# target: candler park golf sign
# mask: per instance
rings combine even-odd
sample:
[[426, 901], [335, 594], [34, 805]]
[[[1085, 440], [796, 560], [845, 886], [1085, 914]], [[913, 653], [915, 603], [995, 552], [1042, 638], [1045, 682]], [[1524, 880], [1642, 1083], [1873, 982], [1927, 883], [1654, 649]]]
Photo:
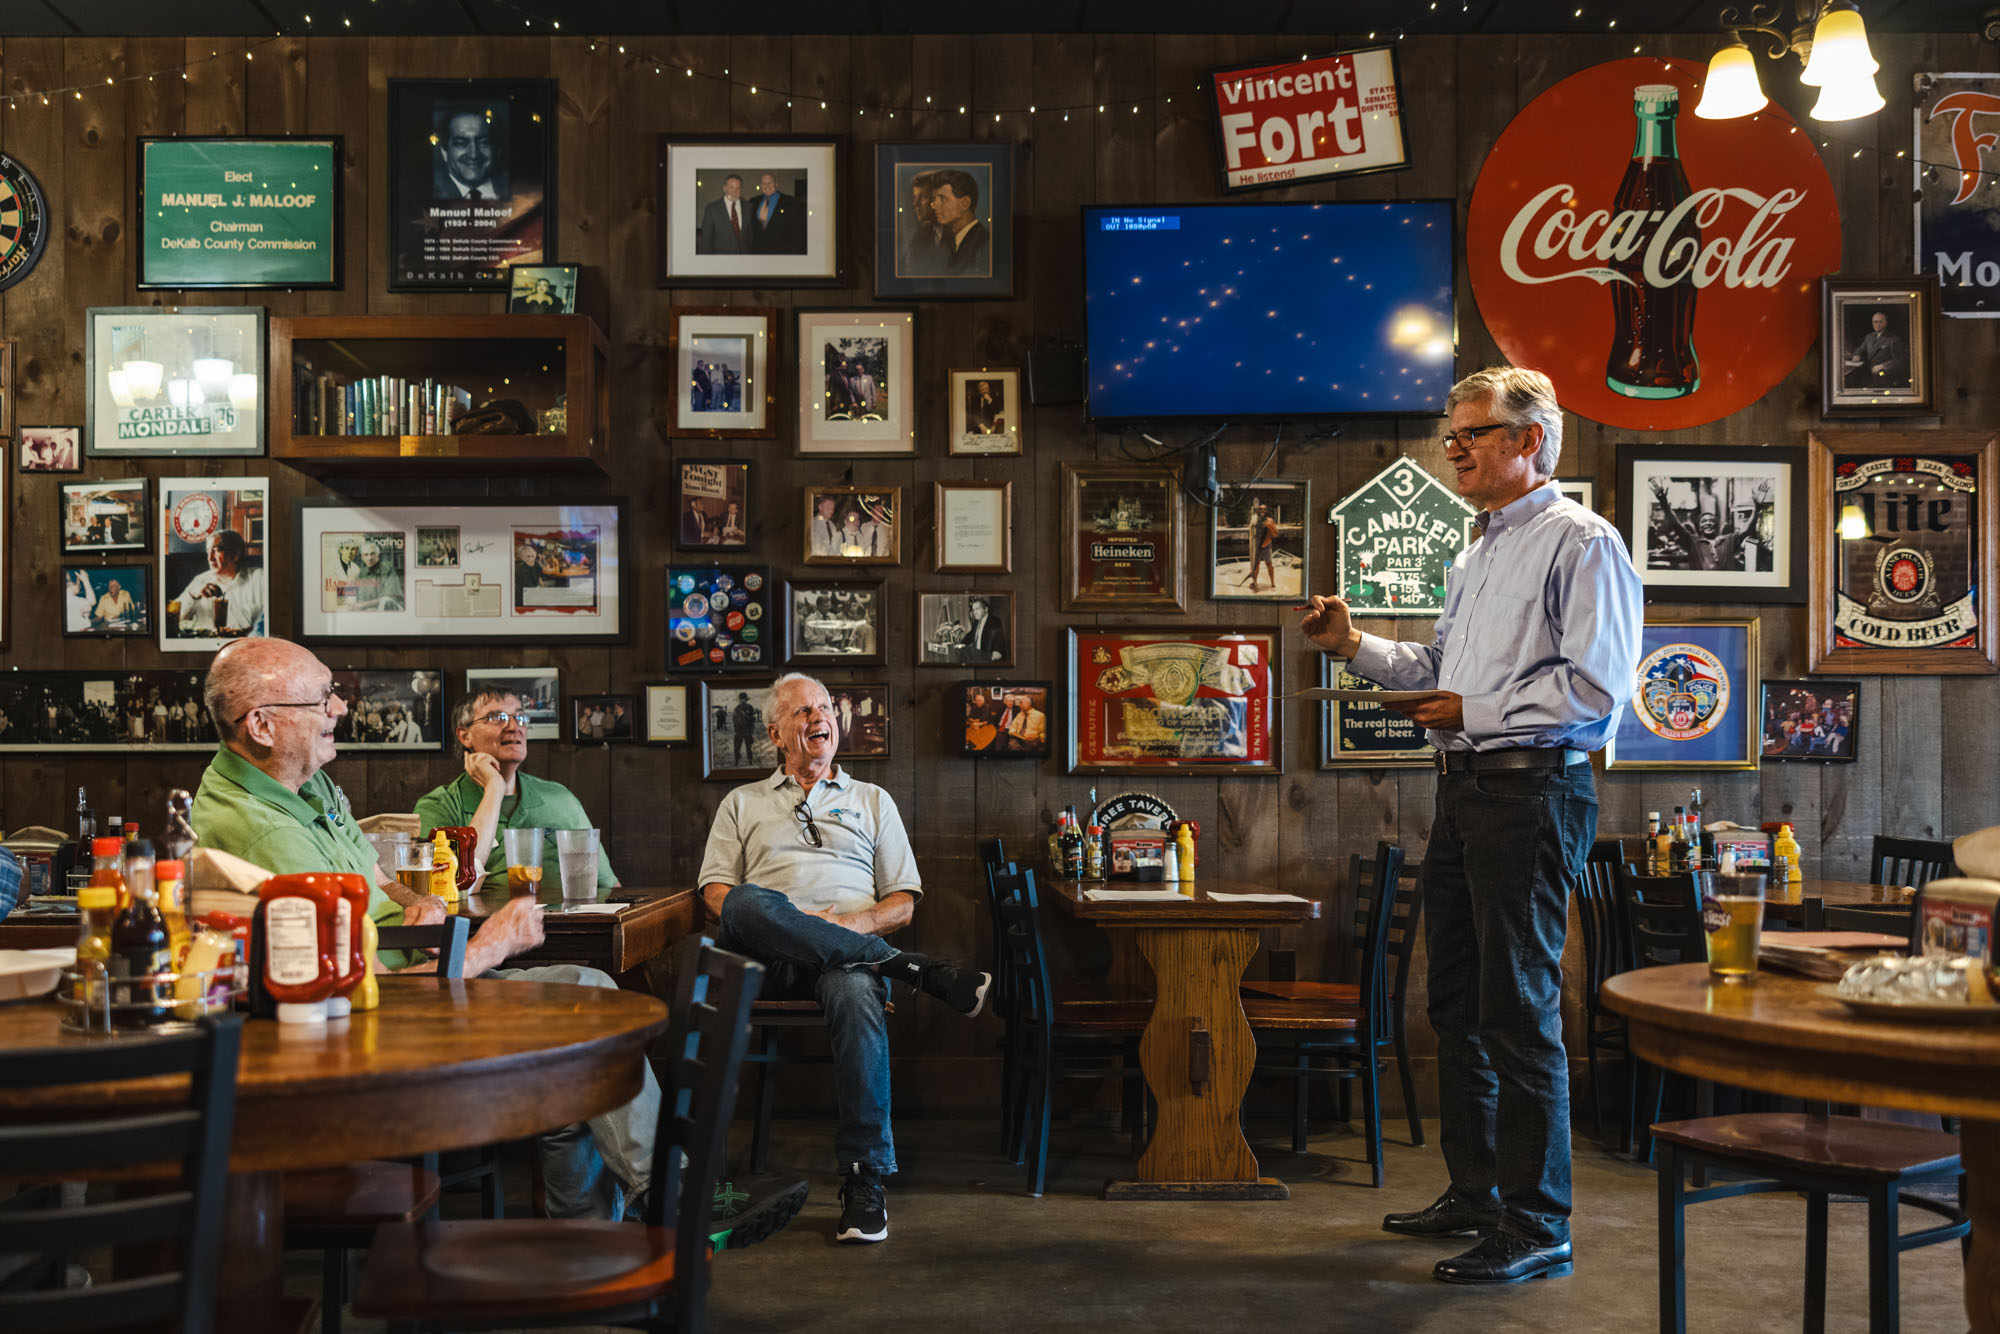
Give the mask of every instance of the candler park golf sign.
[[1473, 508], [1411, 458], [1401, 456], [1365, 485], [1332, 507], [1328, 520], [1336, 529], [1336, 580], [1342, 598], [1357, 612], [1387, 616], [1435, 616], [1444, 609], [1446, 572], [1472, 539]]

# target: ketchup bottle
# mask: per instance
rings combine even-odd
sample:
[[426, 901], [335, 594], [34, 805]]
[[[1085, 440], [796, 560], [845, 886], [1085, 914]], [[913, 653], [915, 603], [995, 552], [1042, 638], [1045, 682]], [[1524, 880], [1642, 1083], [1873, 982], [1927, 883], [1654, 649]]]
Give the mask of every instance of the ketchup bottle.
[[253, 923], [253, 950], [258, 956], [257, 980], [274, 1005], [276, 1018], [282, 1023], [324, 1023], [328, 1016], [325, 1002], [333, 995], [340, 973], [333, 954], [334, 931], [341, 895], [338, 875], [331, 873], [306, 873], [272, 876], [259, 887], [259, 903]]
[[338, 883], [339, 894], [332, 939], [337, 976], [334, 995], [327, 1001], [329, 1018], [345, 1017], [352, 1009], [350, 997], [370, 969], [371, 952], [365, 950], [361, 924], [367, 917], [369, 891], [366, 879], [362, 875], [342, 873], [330, 877]]

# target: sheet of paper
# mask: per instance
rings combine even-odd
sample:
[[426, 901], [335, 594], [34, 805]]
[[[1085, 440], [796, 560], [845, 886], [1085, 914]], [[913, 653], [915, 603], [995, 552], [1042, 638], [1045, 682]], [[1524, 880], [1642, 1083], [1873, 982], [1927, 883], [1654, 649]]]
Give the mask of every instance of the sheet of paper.
[[1208, 892], [1207, 897], [1214, 901], [1303, 903], [1311, 901], [1300, 896], [1278, 893], [1250, 893]]
[[565, 904], [559, 908], [551, 905], [549, 910], [559, 912], [566, 915], [591, 913], [606, 914], [615, 914], [628, 905], [616, 903], [581, 902], [583, 903]]
[[1091, 889], [1082, 892], [1082, 897], [1089, 901], [1130, 901], [1163, 902], [1171, 901], [1194, 902], [1175, 889], [1141, 889], [1129, 890]]
[[1375, 690], [1314, 687], [1292, 692], [1280, 697], [1286, 699], [1334, 700], [1348, 702], [1367, 702], [1390, 703], [1407, 702], [1431, 697], [1441, 693], [1435, 690]]

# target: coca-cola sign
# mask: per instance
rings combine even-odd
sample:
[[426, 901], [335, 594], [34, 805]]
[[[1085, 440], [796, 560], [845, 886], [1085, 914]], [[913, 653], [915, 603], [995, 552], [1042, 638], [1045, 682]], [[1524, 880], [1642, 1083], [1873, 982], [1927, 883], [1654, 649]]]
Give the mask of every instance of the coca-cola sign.
[[1818, 279], [1840, 266], [1840, 225], [1832, 185], [1812, 140], [1775, 104], [1747, 119], [1705, 122], [1692, 116], [1705, 67], [1688, 61], [1632, 58], [1596, 66], [1566, 78], [1536, 98], [1504, 130], [1482, 167], [1471, 198], [1466, 240], [1471, 284], [1481, 316], [1509, 361], [1549, 374], [1565, 407], [1588, 419], [1628, 429], [1675, 430], [1719, 420], [1753, 403], [1789, 375], [1812, 345], [1818, 330]]

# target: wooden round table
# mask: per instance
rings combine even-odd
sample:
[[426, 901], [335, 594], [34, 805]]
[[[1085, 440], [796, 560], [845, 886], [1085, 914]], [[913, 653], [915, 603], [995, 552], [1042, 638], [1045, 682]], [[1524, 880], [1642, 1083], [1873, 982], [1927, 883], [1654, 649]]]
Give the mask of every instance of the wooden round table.
[[1863, 1018], [1831, 996], [1832, 984], [1761, 971], [1752, 986], [1711, 985], [1705, 963], [1639, 969], [1616, 975], [1602, 985], [1605, 1007], [1627, 1018], [1632, 1052], [1663, 1068], [1723, 1083], [1809, 1099], [1883, 1106], [1963, 1116], [1961, 1139], [1973, 1233], [1965, 1280], [1965, 1306], [1973, 1334], [2000, 1334], [2000, 1024], [1948, 1025]]
[[[443, 980], [414, 976], [384, 976], [380, 1008], [321, 1026], [246, 1021], [239, 1068], [219, 1318], [221, 1328], [275, 1330], [282, 1254], [282, 1172], [494, 1143], [544, 1132], [622, 1106], [639, 1092], [646, 1042], [666, 1026], [669, 1009], [657, 998], [629, 991], [506, 980]], [[174, 1086], [164, 1080], [113, 1085], [0, 1091], [0, 1120], [97, 1116], [144, 1107], [149, 1086], [166, 1102]], [[0, 1005], [0, 1049], [15, 1051], [120, 1039], [64, 1032], [57, 1004]]]

